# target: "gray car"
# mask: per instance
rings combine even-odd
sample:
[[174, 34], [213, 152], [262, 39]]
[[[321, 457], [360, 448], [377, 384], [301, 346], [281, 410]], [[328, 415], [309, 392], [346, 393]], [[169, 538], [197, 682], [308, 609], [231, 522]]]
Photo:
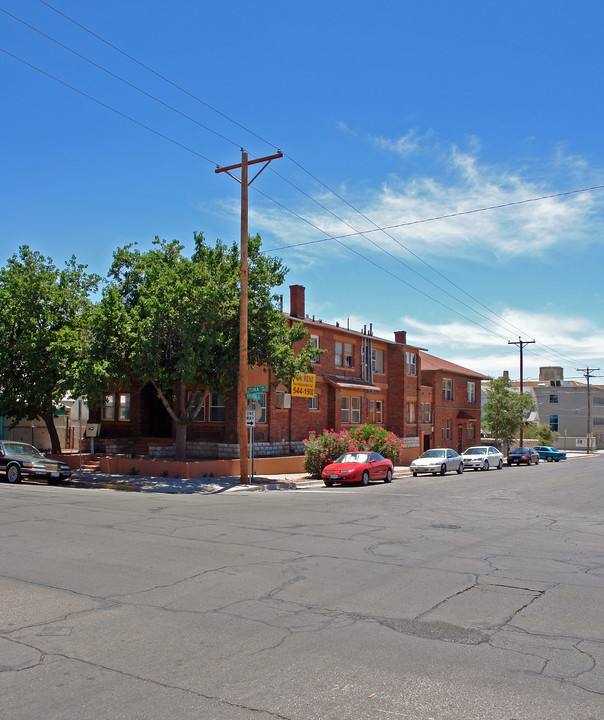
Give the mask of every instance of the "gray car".
[[410, 468], [414, 477], [421, 473], [431, 473], [435, 475], [439, 474], [443, 475], [448, 471], [455, 471], [459, 474], [463, 473], [464, 467], [463, 459], [455, 450], [448, 448], [438, 448], [425, 451], [420, 457], [410, 463]]
[[32, 445], [14, 441], [0, 441], [0, 473], [4, 474], [6, 480], [11, 483], [19, 483], [23, 477], [39, 478], [46, 479], [49, 484], [71, 476], [71, 470], [67, 464], [46, 457]]

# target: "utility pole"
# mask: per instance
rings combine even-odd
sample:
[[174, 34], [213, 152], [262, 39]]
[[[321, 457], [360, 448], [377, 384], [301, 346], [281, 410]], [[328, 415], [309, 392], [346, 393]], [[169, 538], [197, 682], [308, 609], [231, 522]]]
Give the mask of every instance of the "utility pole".
[[578, 372], [582, 372], [586, 378], [587, 384], [587, 418], [586, 441], [586, 454], [589, 454], [590, 434], [591, 419], [590, 398], [590, 379], [595, 371], [600, 370], [599, 368], [591, 368], [587, 367], [583, 369], [577, 369]]
[[[527, 341], [522, 341], [520, 336], [518, 341], [508, 341], [508, 344], [513, 344], [519, 346], [520, 356], [520, 394], [523, 395], [523, 347], [528, 344], [535, 343], [535, 340]], [[519, 440], [520, 447], [524, 446], [523, 445], [523, 439], [524, 417], [520, 425]]]
[[[277, 159], [283, 156], [280, 150], [274, 155], [249, 161], [248, 155], [242, 148], [242, 163], [225, 167], [217, 166], [215, 173], [225, 172], [241, 184], [241, 241], [240, 258], [240, 315], [239, 329], [240, 333], [239, 354], [238, 409], [238, 426], [240, 465], [240, 480], [242, 484], [248, 484], [249, 474], [248, 449], [248, 439], [246, 421], [248, 373], [248, 188], [273, 159]], [[262, 167], [251, 180], [248, 180], [248, 166], [263, 163]], [[240, 179], [230, 171], [241, 169]]]

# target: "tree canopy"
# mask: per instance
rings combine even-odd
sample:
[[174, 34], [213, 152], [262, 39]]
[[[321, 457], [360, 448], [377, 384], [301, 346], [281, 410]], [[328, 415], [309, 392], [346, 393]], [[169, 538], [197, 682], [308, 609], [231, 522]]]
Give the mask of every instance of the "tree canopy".
[[486, 401], [483, 407], [483, 428], [494, 437], [496, 442], [502, 441], [509, 445], [516, 436], [519, 429], [524, 421], [524, 413], [528, 410], [534, 410], [535, 406], [532, 396], [526, 393], [519, 393], [514, 390], [508, 376], [504, 376], [497, 378], [491, 378], [489, 386], [485, 389]]
[[78, 386], [83, 348], [83, 338], [87, 328], [92, 307], [90, 296], [97, 289], [100, 278], [85, 271], [86, 266], [77, 264], [74, 256], [67, 262], [63, 270], [56, 269], [51, 259], [23, 245], [0, 270], [0, 407], [0, 414], [11, 418], [14, 424], [22, 420], [42, 419], [49, 432], [53, 452], [61, 452], [59, 439], [53, 420], [53, 414], [60, 406], [64, 398]]
[[[185, 255], [179, 242], [156, 239], [152, 250], [143, 253], [131, 245], [116, 250], [93, 326], [94, 346], [89, 377], [94, 379], [89, 394], [127, 378], [142, 383], [151, 382], [176, 426], [176, 452], [178, 460], [185, 457], [187, 427], [197, 416], [208, 392], [225, 393], [237, 385], [239, 354], [239, 253], [236, 243], [228, 247], [219, 241], [211, 248], [200, 233], [194, 233], [195, 248], [191, 258]], [[301, 322], [290, 326], [280, 310], [273, 289], [284, 282], [287, 271], [281, 260], [262, 254], [260, 236], [255, 236], [248, 241], [249, 270], [248, 361], [250, 365], [270, 366], [276, 380], [286, 382], [298, 373], [309, 369], [309, 362], [318, 352], [308, 344], [297, 355], [292, 347], [307, 334]]]

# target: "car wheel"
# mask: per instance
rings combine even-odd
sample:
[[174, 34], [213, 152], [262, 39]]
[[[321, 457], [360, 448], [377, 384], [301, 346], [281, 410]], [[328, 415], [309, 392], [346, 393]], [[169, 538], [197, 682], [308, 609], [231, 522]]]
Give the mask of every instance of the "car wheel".
[[551, 462], [553, 461], [553, 457], [549, 456], [547, 456], [546, 459], [547, 462]]
[[20, 467], [15, 464], [11, 464], [7, 469], [7, 479], [9, 483], [19, 483], [21, 480], [21, 476]]
[[458, 474], [462, 474], [464, 471], [464, 467], [463, 463], [464, 462], [460, 463], [458, 468], [457, 471]]
[[441, 466], [440, 471], [440, 475], [445, 475], [447, 469], [445, 464], [444, 462]]
[[539, 465], [540, 459], [538, 456], [535, 461], [536, 466], [538, 463]]
[[363, 486], [367, 486], [369, 483], [369, 475], [368, 471], [364, 471], [362, 476], [361, 483]]
[[501, 470], [503, 466], [503, 461], [501, 458], [497, 466], [497, 470]]
[[555, 462], [559, 462], [560, 461], [559, 457], [558, 459], [555, 459]]
[[485, 460], [482, 467], [482, 470], [485, 471], [489, 470], [490, 466], [488, 460]]
[[418, 473], [416, 472], [414, 472], [412, 473], [413, 477], [417, 477], [418, 475]]
[[392, 482], [392, 469], [388, 468], [386, 476], [384, 480], [385, 483], [389, 483]]
[[335, 482], [329, 481], [324, 481], [325, 486], [328, 487], [333, 487], [334, 483]]
[[508, 466], [511, 467], [513, 463], [512, 462], [508, 460], [507, 463]]

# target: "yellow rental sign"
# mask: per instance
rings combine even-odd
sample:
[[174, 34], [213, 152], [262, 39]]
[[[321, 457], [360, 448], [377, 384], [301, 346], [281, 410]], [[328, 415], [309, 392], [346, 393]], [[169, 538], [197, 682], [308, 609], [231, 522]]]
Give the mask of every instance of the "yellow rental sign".
[[316, 375], [312, 373], [303, 373], [298, 375], [292, 380], [291, 387], [291, 392], [292, 396], [312, 398], [314, 396], [315, 392]]

